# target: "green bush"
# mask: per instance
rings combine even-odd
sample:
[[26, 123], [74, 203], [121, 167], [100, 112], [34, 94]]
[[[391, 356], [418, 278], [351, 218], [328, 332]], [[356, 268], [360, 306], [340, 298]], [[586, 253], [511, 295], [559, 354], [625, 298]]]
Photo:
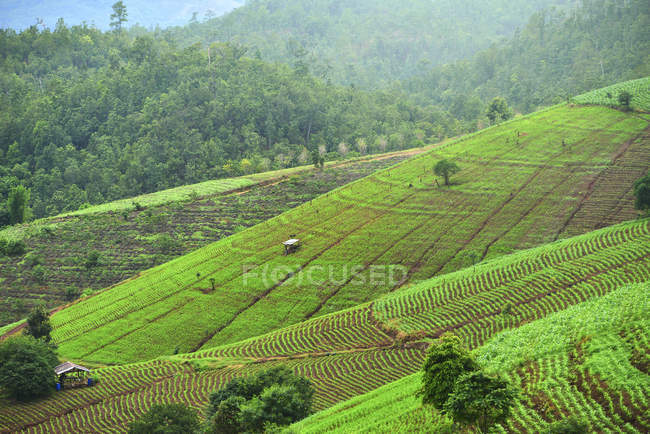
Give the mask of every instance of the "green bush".
[[42, 340], [29, 336], [20, 336], [8, 339], [0, 344], [0, 385], [8, 394], [11, 398], [21, 401], [25, 401], [48, 395], [54, 390], [56, 382], [53, 368], [59, 363], [52, 347]]
[[312, 385], [307, 379], [294, 375], [292, 371], [285, 367], [276, 367], [259, 373], [255, 376], [244, 378], [236, 378], [231, 381], [222, 389], [211, 395], [209, 406], [206, 412], [213, 430], [220, 433], [253, 432], [263, 432], [266, 426], [274, 425], [279, 426], [288, 425], [307, 416], [311, 408], [314, 391]]
[[25, 254], [26, 248], [25, 243], [21, 240], [9, 240], [6, 244], [4, 248], [6, 255], [11, 256], [20, 256]]
[[198, 430], [200, 423], [197, 415], [195, 411], [183, 404], [158, 404], [153, 406], [150, 410], [139, 419], [130, 424], [129, 431], [130, 434], [149, 434], [153, 433], [180, 434], [192, 433]]
[[84, 264], [87, 269], [91, 269], [89, 268], [95, 267], [99, 264], [99, 260], [101, 255], [99, 251], [95, 250], [93, 250], [89, 252], [87, 256]]

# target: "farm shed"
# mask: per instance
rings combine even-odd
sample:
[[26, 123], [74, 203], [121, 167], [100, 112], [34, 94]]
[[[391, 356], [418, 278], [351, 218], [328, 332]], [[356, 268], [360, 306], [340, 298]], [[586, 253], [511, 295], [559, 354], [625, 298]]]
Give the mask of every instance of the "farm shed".
[[283, 254], [287, 255], [295, 251], [299, 248], [300, 244], [300, 240], [298, 239], [290, 239], [288, 240], [283, 242], [282, 244], [283, 244], [285, 248], [285, 253]]
[[90, 369], [68, 361], [55, 367], [54, 371], [58, 378], [58, 382], [57, 389], [61, 388], [78, 386], [86, 384], [91, 385], [91, 379], [86, 380], [87, 375], [90, 371]]

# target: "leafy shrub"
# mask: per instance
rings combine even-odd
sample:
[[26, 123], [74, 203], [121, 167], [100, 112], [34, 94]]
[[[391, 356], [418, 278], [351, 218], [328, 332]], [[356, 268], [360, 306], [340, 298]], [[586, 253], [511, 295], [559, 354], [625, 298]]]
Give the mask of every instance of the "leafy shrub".
[[81, 294], [81, 292], [79, 288], [73, 287], [68, 287], [65, 291], [65, 299], [68, 301], [73, 301], [78, 298]]
[[91, 250], [88, 254], [87, 256], [84, 264], [87, 269], [93, 268], [99, 264], [99, 260], [101, 255], [99, 251], [95, 250]]
[[566, 418], [559, 421], [550, 424], [544, 432], [544, 434], [584, 434], [589, 432], [589, 427], [587, 422], [575, 416], [570, 416]]
[[25, 401], [48, 395], [54, 390], [56, 383], [53, 368], [59, 363], [52, 346], [43, 341], [30, 336], [20, 336], [8, 339], [0, 344], [0, 385], [14, 400]]
[[231, 381], [222, 389], [210, 395], [210, 402], [206, 413], [214, 430], [221, 433], [252, 432], [261, 432], [270, 424], [281, 426], [290, 424], [307, 416], [311, 408], [314, 390], [311, 384], [307, 379], [294, 375], [292, 371], [285, 367], [276, 367], [259, 373], [255, 376], [244, 378], [236, 378]]
[[154, 241], [154, 247], [159, 251], [164, 254], [168, 254], [170, 253], [179, 246], [178, 240], [167, 234], [159, 234]]
[[27, 266], [32, 267], [43, 264], [42, 263], [42, 258], [37, 254], [33, 252], [30, 252], [25, 255], [24, 261]]
[[31, 272], [32, 276], [37, 282], [42, 284], [46, 281], [47, 273], [46, 269], [41, 265], [39, 264], [33, 267]]
[[4, 248], [5, 254], [9, 256], [20, 256], [24, 254], [26, 250], [26, 244], [21, 240], [8, 240]]
[[171, 433], [191, 433], [197, 431], [200, 425], [198, 417], [194, 410], [182, 404], [158, 404], [153, 406], [148, 412], [139, 419], [130, 424], [129, 431], [130, 434]]

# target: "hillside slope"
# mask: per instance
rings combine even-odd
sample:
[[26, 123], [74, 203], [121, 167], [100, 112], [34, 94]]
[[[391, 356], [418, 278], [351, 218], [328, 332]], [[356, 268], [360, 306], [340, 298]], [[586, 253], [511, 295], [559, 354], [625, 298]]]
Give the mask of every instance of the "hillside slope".
[[[144, 273], [109, 290], [75, 304], [52, 316], [54, 339], [65, 356], [99, 362], [127, 362], [233, 342], [379, 297], [412, 282], [455, 270], [472, 263], [635, 217], [630, 185], [647, 171], [650, 161], [648, 117], [601, 107], [577, 107], [561, 106], [484, 131], [405, 162], [331, 192], [264, 223]], [[437, 186], [431, 169], [442, 157], [456, 160], [462, 169], [450, 188]], [[304, 242], [296, 254], [284, 257], [281, 242], [295, 236]]]
[[[480, 365], [487, 370], [506, 376], [521, 392], [512, 416], [502, 428], [512, 432], [541, 432], [551, 423], [569, 415], [580, 417], [588, 423], [590, 432], [615, 432], [642, 433], [650, 430], [649, 404], [650, 386], [648, 329], [650, 325], [649, 283], [619, 289], [608, 295], [585, 302], [516, 329], [498, 334], [475, 352]], [[397, 432], [426, 433], [445, 420], [432, 407], [423, 407], [416, 393], [421, 384], [420, 374], [415, 374], [320, 412], [294, 425], [295, 432], [305, 433], [358, 432], [392, 433]]]
[[[0, 325], [15, 321], [25, 316], [34, 305], [42, 303], [51, 308], [69, 302], [79, 295], [110, 286], [134, 276], [139, 272], [187, 253], [270, 218], [342, 185], [403, 160], [425, 149], [412, 149], [407, 151], [376, 155], [362, 159], [327, 163], [324, 171], [316, 171], [311, 167], [301, 167], [261, 173], [237, 178], [218, 179], [99, 205], [66, 214], [0, 230], [0, 239], [22, 240], [26, 246], [26, 255], [10, 256], [0, 255], [0, 301]], [[87, 262], [94, 252], [99, 256], [96, 264]]]
[[[513, 328], [575, 305], [580, 309], [582, 301], [613, 292], [617, 298], [616, 288], [650, 281], [650, 219], [619, 225], [500, 258], [450, 274], [434, 278], [390, 297], [317, 318], [249, 340], [193, 353], [166, 357], [147, 362], [98, 369], [93, 373], [102, 380], [96, 387], [62, 391], [48, 399], [19, 405], [0, 398], [0, 430], [36, 432], [78, 431], [84, 429], [100, 432], [121, 432], [127, 423], [158, 402], [184, 402], [198, 409], [204, 407], [210, 394], [234, 376], [248, 375], [261, 369], [282, 364], [311, 379], [316, 387], [315, 410], [321, 410], [416, 372], [422, 364], [428, 340], [450, 330], [458, 334], [470, 348], [476, 348], [504, 329]], [[647, 320], [647, 283], [637, 291], [619, 296], [626, 302], [612, 302], [621, 309], [630, 327], [639, 313]], [[634, 346], [633, 353], [642, 356], [647, 349], [647, 338], [643, 339], [642, 328], [629, 328], [625, 340]], [[604, 313], [600, 318], [614, 323], [620, 317], [602, 309], [595, 309]], [[564, 328], [555, 328], [552, 335], [571, 336]], [[530, 352], [528, 347], [513, 345], [510, 351]], [[513, 307], [509, 315], [502, 314], [501, 309], [509, 302]], [[516, 353], [506, 361], [516, 363], [521, 357]], [[535, 351], [552, 348], [544, 341]], [[501, 348], [488, 354], [505, 354]], [[580, 319], [593, 316], [591, 310]], [[489, 363], [505, 363], [497, 358]], [[406, 390], [399, 386], [396, 393]], [[571, 313], [562, 318], [574, 318]], [[507, 344], [500, 338], [497, 343]]]

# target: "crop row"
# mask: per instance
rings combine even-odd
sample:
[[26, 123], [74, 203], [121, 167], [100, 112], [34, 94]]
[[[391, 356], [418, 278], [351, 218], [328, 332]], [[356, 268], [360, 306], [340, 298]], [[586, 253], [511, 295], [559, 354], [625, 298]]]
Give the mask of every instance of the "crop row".
[[155, 362], [145, 365], [126, 365], [119, 368], [104, 368], [96, 371], [102, 380], [97, 386], [90, 388], [79, 388], [58, 392], [52, 397], [36, 402], [9, 406], [0, 402], [0, 431], [51, 432], [123, 432], [128, 423], [138, 417], [154, 404], [168, 402], [181, 402], [200, 410], [206, 406], [210, 394], [221, 387], [234, 376], [250, 375], [259, 370], [282, 363], [313, 382], [316, 390], [314, 409], [319, 410], [352, 396], [364, 393], [409, 374], [418, 369], [424, 357], [423, 347], [391, 348], [335, 354], [289, 360], [271, 360], [264, 363], [240, 364], [213, 369], [192, 370], [187, 364], [167, 362]]
[[[315, 317], [351, 307], [397, 289], [411, 281], [462, 268], [477, 261], [549, 241], [560, 230], [577, 201], [571, 198], [584, 180], [604, 169], [619, 146], [648, 123], [602, 107], [572, 108], [565, 107], [484, 132], [456, 146], [445, 147], [330, 192], [284, 214], [145, 273], [134, 279], [53, 315], [54, 337], [63, 355], [99, 362], [135, 361], [172, 353], [177, 349], [182, 353], [236, 342]], [[431, 167], [441, 158], [457, 158], [464, 169], [456, 176], [457, 184], [450, 188], [437, 188]], [[385, 278], [373, 283], [374, 266], [396, 265], [406, 268], [406, 282]], [[281, 242], [294, 235], [303, 241], [303, 246], [293, 255], [283, 256]], [[580, 127], [563, 125], [565, 115]], [[600, 136], [606, 145], [593, 146]]]
[[619, 95], [623, 92], [628, 92], [632, 95], [631, 106], [636, 109], [646, 111], [650, 111], [650, 77], [646, 77], [640, 79], [632, 80], [615, 84], [604, 88], [598, 89], [576, 97], [572, 99], [575, 103], [582, 104], [588, 104], [601, 105], [613, 107], [618, 107], [621, 105], [618, 99]]

